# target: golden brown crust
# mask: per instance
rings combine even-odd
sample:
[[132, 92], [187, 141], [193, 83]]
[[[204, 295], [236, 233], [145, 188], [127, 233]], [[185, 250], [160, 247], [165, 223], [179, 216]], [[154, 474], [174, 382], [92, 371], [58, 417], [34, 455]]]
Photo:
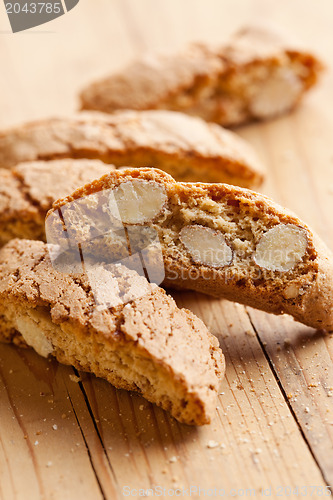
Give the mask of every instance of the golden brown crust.
[[[266, 29], [257, 27], [249, 27], [241, 30], [224, 46], [215, 48], [202, 44], [169, 56], [150, 56], [130, 64], [122, 72], [88, 86], [81, 94], [82, 109], [98, 110], [110, 113], [118, 109], [151, 109], [162, 108], [183, 111], [226, 126], [237, 125], [253, 119], [268, 118], [290, 110], [299, 102], [304, 92], [314, 85], [323, 67], [321, 62], [312, 54], [288, 43], [276, 33]], [[270, 99], [269, 106], [251, 105], [272, 78], [273, 83], [268, 95]], [[198, 85], [197, 76], [202, 66], [204, 76]], [[282, 77], [282, 86], [280, 94], [275, 87]], [[281, 106], [273, 102], [281, 98]], [[207, 63], [203, 65], [203, 53]], [[286, 94], [290, 89], [291, 95], [287, 98]]]
[[181, 422], [200, 425], [209, 422], [215, 406], [215, 399], [224, 370], [224, 359], [216, 338], [210, 334], [202, 322], [189, 311], [177, 307], [173, 299], [162, 290], [131, 271], [110, 265], [92, 264], [92, 271], [99, 270], [108, 275], [107, 280], [117, 279], [120, 295], [125, 292], [133, 280], [146, 281], [146, 294], [125, 304], [120, 304], [110, 309], [97, 308], [88, 275], [83, 273], [67, 274], [57, 272], [51, 265], [46, 244], [37, 241], [13, 240], [0, 251], [0, 328], [3, 341], [27, 342], [43, 355], [52, 354], [60, 361], [105, 378], [118, 387], [138, 391], [149, 400], [168, 410]]
[[45, 239], [45, 218], [47, 211], [51, 208], [53, 201], [71, 192], [78, 187], [110, 171], [113, 167], [96, 160], [71, 160], [42, 161], [18, 164], [13, 170], [0, 169], [0, 246], [17, 237], [32, 239]]
[[84, 113], [68, 118], [57, 118], [34, 122], [0, 133], [0, 165], [8, 168], [22, 161], [46, 160], [58, 158], [94, 158], [117, 165], [148, 166], [152, 165], [169, 173], [179, 180], [188, 181], [224, 182], [253, 187], [261, 184], [264, 176], [264, 170], [252, 148], [243, 140], [231, 132], [224, 130], [215, 124], [208, 124], [199, 119], [189, 117], [180, 113], [165, 111], [150, 111], [144, 112], [124, 111], [111, 115], [104, 115], [100, 113]]
[[[112, 189], [121, 183], [135, 179], [160, 183], [167, 194], [168, 201], [162, 213], [148, 224], [159, 233], [164, 256], [166, 276], [165, 284], [170, 287], [191, 289], [243, 303], [275, 314], [288, 313], [299, 321], [316, 328], [333, 330], [333, 316], [331, 304], [333, 293], [333, 269], [331, 253], [307, 225], [291, 212], [281, 207], [265, 196], [248, 190], [223, 184], [177, 183], [171, 177], [160, 171], [152, 169], [128, 169], [121, 171], [115, 171], [78, 190], [68, 197], [55, 203], [46, 221], [51, 233], [54, 229], [55, 238], [60, 241], [63, 226], [54, 224], [59, 209], [64, 213], [66, 204], [85, 197], [90, 194]], [[263, 235], [278, 225], [292, 226], [301, 229], [306, 239], [306, 250], [304, 255], [293, 268], [285, 272], [263, 269], [256, 262], [254, 257], [257, 246]], [[233, 251], [233, 264], [219, 268], [215, 268], [195, 262], [188, 253], [181, 241], [180, 232], [183, 227], [194, 224], [209, 227], [222, 233]], [[77, 242], [87, 241], [83, 229], [77, 220], [76, 233]], [[99, 242], [100, 246], [97, 252], [103, 252], [110, 257], [112, 253], [107, 241]], [[89, 224], [94, 225], [93, 218]]]

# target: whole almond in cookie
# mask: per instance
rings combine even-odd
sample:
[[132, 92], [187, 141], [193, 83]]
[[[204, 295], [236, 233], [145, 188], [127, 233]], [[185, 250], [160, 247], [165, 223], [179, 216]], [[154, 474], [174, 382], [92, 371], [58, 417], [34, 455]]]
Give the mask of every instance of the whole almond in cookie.
[[227, 244], [222, 232], [213, 230], [213, 229], [198, 225], [189, 225], [182, 228], [179, 236], [180, 240], [186, 248], [193, 260], [197, 263], [219, 268], [231, 264], [233, 257], [233, 253], [231, 247]]

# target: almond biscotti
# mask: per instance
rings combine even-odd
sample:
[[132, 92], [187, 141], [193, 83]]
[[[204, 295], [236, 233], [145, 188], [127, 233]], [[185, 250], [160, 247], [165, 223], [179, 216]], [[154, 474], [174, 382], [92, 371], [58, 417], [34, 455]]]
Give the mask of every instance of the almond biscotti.
[[[72, 269], [72, 274], [59, 272], [51, 266], [47, 244], [37, 241], [13, 240], [0, 250], [0, 337], [2, 341], [31, 345], [42, 357], [52, 355], [59, 361], [104, 378], [117, 387], [138, 392], [150, 401], [167, 410], [181, 422], [198, 425], [209, 423], [215, 408], [217, 392], [224, 373], [224, 357], [216, 339], [193, 313], [177, 307], [173, 299], [160, 288], [123, 266], [108, 265], [85, 262], [85, 272]], [[94, 276], [94, 284], [88, 277]]]
[[61, 158], [94, 158], [119, 166], [129, 165], [136, 166], [155, 166], [174, 176], [177, 180], [186, 181], [222, 182], [249, 187], [260, 186], [264, 177], [264, 170], [254, 151], [247, 143], [232, 132], [224, 130], [215, 124], [208, 124], [199, 119], [170, 111], [150, 111], [144, 112], [125, 111], [110, 115], [99, 113], [84, 113], [68, 118], [56, 118], [29, 123], [0, 133], [0, 167], [9, 168], [20, 162]]
[[46, 162], [42, 161], [22, 163], [11, 170], [0, 168], [0, 247], [13, 238], [45, 239], [45, 216], [52, 205], [53, 201], [70, 193], [77, 188], [109, 172], [113, 167], [96, 160], [57, 160]]
[[[306, 224], [299, 220], [297, 216], [260, 194], [244, 189], [222, 184], [178, 183], [162, 171], [141, 168], [115, 171], [75, 191], [71, 196], [55, 202], [46, 219], [46, 229], [49, 241], [57, 242], [62, 249], [74, 248], [79, 244], [87, 254], [101, 254], [103, 258], [116, 260], [121, 258], [121, 247], [125, 256], [129, 237], [134, 249], [139, 247], [148, 227], [158, 234], [163, 254], [166, 275], [164, 284], [170, 287], [191, 289], [242, 303], [276, 314], [287, 313], [306, 325], [329, 330], [333, 330], [333, 277], [332, 254]], [[127, 229], [127, 240], [119, 231], [120, 224]]]
[[315, 85], [323, 67], [321, 62], [313, 55], [288, 43], [279, 35], [267, 29], [256, 27], [241, 29], [226, 45], [217, 48], [202, 44], [193, 45], [178, 54], [168, 55], [150, 55], [127, 66], [123, 71], [88, 86], [81, 94], [82, 109], [112, 112], [118, 109], [128, 108], [144, 110], [162, 108], [185, 112], [225, 126], [233, 126], [255, 119], [267, 119], [292, 110], [301, 100], [306, 91]]

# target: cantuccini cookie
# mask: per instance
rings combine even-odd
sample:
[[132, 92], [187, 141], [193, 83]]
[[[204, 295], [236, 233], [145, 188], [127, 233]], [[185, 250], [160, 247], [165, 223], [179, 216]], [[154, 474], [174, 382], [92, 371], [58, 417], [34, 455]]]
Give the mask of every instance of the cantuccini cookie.
[[13, 238], [45, 239], [45, 217], [53, 202], [59, 198], [67, 195], [77, 188], [109, 172], [113, 167], [96, 160], [57, 160], [46, 162], [42, 161], [22, 163], [11, 170], [0, 168], [0, 247]]
[[66, 118], [56, 118], [29, 123], [0, 133], [0, 167], [9, 168], [20, 162], [61, 158], [93, 158], [119, 166], [127, 165], [138, 166], [154, 166], [174, 176], [177, 180], [186, 181], [222, 182], [249, 187], [260, 186], [264, 177], [264, 169], [252, 148], [242, 139], [232, 132], [224, 130], [215, 124], [207, 124], [201, 119], [187, 116], [181, 113], [163, 110], [142, 112], [138, 111], [123, 111], [111, 115], [89, 112]]
[[299, 48], [274, 32], [260, 27], [247, 27], [235, 34], [228, 43], [220, 47], [212, 47], [205, 44], [194, 44], [177, 54], [169, 55], [150, 55], [132, 63], [121, 72], [90, 85], [81, 92], [81, 108], [109, 112], [124, 108], [141, 109], [168, 109], [185, 112], [225, 126], [233, 126], [255, 119], [267, 119], [289, 111], [300, 102], [305, 92], [315, 84], [323, 68], [322, 63], [312, 54]]
[[[109, 265], [85, 262], [85, 271], [77, 269], [67, 273], [58, 272], [51, 264], [46, 243], [37, 241], [13, 240], [0, 250], [0, 335], [2, 341], [31, 346], [42, 356], [54, 356], [57, 360], [106, 379], [118, 388], [137, 391], [150, 401], [169, 411], [180, 422], [198, 425], [209, 423], [215, 408], [217, 392], [224, 373], [224, 357], [216, 339], [193, 313], [185, 309], [179, 309], [172, 298], [160, 288], [150, 283], [143, 277], [121, 265]], [[99, 296], [112, 303], [112, 307], [100, 307]], [[89, 278], [89, 269], [95, 280], [93, 284]]]
[[164, 258], [166, 276], [164, 284], [170, 287], [190, 289], [246, 304], [259, 309], [277, 314], [287, 313], [306, 325], [329, 330], [333, 330], [333, 277], [332, 254], [317, 235], [294, 214], [263, 195], [244, 189], [223, 184], [177, 183], [168, 175], [158, 170], [141, 168], [115, 171], [75, 191], [71, 196], [55, 202], [46, 219], [46, 230], [50, 242], [55, 241], [64, 249], [81, 245], [87, 253], [98, 254], [107, 259], [120, 259], [121, 246], [125, 252], [127, 240], [117, 232], [117, 222], [127, 228], [130, 238], [139, 240], [145, 229], [150, 228], [158, 234]]

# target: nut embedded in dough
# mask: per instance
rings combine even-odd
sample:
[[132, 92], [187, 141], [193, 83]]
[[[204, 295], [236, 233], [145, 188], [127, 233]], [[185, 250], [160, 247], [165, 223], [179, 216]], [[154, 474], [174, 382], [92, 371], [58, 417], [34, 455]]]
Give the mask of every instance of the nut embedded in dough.
[[232, 250], [226, 242], [222, 232], [198, 225], [191, 225], [183, 228], [180, 233], [180, 239], [190, 254], [193, 260], [198, 263], [213, 267], [223, 267], [230, 264], [233, 258], [233, 254]]
[[279, 115], [285, 113], [294, 107], [298, 100], [302, 90], [302, 85], [300, 80], [291, 70], [284, 68], [269, 77], [261, 86], [259, 84], [258, 88], [251, 101], [249, 107], [253, 115], [258, 118], [263, 119]]
[[256, 264], [265, 269], [275, 271], [288, 271], [294, 268], [302, 259], [306, 251], [308, 244], [308, 240], [304, 230], [292, 224], [280, 224], [267, 231], [261, 238], [257, 246], [254, 257]]
[[47, 337], [42, 329], [28, 316], [27, 318], [17, 317], [17, 326], [25, 342], [35, 350], [41, 356], [46, 358], [53, 353], [53, 346], [51, 342]]
[[126, 224], [142, 224], [153, 220], [162, 210], [167, 200], [167, 195], [164, 187], [160, 184], [156, 182], [136, 179], [131, 181], [124, 182], [111, 191], [109, 202], [109, 207], [111, 214]]
[[289, 299], [293, 299], [297, 298], [300, 292], [300, 285], [294, 284], [296, 283], [291, 283], [284, 289], [283, 294], [284, 298]]

